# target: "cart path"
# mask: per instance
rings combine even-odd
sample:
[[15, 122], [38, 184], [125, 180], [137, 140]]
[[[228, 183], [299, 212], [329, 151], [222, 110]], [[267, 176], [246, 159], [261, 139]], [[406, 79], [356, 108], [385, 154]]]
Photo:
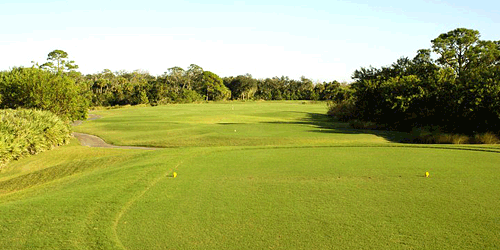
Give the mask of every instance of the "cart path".
[[93, 135], [75, 132], [72, 132], [73, 136], [77, 138], [80, 142], [82, 146], [95, 147], [106, 148], [110, 148], [131, 149], [153, 150], [161, 149], [159, 148], [146, 147], [130, 146], [118, 146], [109, 144], [99, 137]]
[[[94, 147], [105, 148], [110, 148], [131, 149], [152, 150], [156, 150], [161, 148], [146, 147], [130, 146], [118, 146], [109, 144], [99, 137], [92, 135], [83, 133], [73, 132], [72, 135], [79, 140], [82, 146]], [[96, 115], [90, 114], [88, 119], [86, 120], [93, 120], [98, 119], [101, 117]], [[82, 121], [75, 121], [72, 126], [77, 126], [82, 124]]]

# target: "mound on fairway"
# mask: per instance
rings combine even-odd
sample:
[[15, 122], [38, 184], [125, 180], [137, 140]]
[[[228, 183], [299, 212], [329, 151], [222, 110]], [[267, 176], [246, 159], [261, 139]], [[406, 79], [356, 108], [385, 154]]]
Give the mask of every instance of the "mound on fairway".
[[[0, 249], [226, 249], [412, 249], [495, 249], [500, 247], [500, 199], [500, 148], [491, 145], [479, 146], [407, 145], [390, 142], [400, 134], [351, 130], [343, 124], [330, 122], [323, 114], [327, 108], [321, 103], [303, 105], [298, 102], [257, 102], [253, 103], [224, 103], [133, 108], [100, 111], [101, 119], [85, 122], [74, 130], [97, 135], [112, 143], [136, 146], [162, 146], [167, 148], [153, 151], [82, 147], [74, 140], [67, 146], [9, 164], [0, 175]], [[430, 172], [430, 177], [424, 178], [425, 172]]]

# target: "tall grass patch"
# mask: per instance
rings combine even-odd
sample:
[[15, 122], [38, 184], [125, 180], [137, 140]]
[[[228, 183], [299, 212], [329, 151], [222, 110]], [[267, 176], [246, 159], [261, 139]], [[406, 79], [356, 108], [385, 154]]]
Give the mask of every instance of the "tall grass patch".
[[414, 143], [429, 144], [499, 144], [500, 140], [496, 134], [490, 132], [484, 133], [475, 134], [474, 136], [470, 136], [462, 134], [456, 134], [442, 133], [437, 129], [414, 128], [409, 134], [408, 138], [404, 139], [402, 142]]
[[53, 148], [57, 146], [65, 144], [69, 142], [70, 134], [70, 128], [68, 123], [62, 120], [54, 114], [48, 111], [43, 111], [23, 109], [14, 110], [10, 109], [0, 110], [0, 168], [7, 164], [10, 160], [15, 160], [23, 156], [36, 154]]

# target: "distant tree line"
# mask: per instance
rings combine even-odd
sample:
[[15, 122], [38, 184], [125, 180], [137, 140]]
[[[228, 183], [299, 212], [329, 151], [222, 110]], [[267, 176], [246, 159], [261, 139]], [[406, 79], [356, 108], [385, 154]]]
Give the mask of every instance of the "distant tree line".
[[205, 101], [240, 100], [339, 100], [348, 95], [348, 86], [335, 81], [315, 84], [309, 79], [303, 77], [299, 80], [294, 80], [287, 77], [278, 77], [263, 79], [255, 79], [250, 74], [222, 78], [212, 72], [203, 70], [200, 66], [192, 64], [185, 70], [180, 67], [169, 68], [165, 73], [159, 76], [152, 76], [148, 72], [139, 70], [131, 72], [123, 71], [113, 72], [107, 69], [95, 74], [83, 75], [75, 70], [79, 67], [72, 61], [68, 60], [68, 54], [61, 50], [54, 50], [48, 54], [47, 62], [41, 65], [35, 63], [31, 68], [15, 67], [10, 70], [0, 72], [0, 108], [22, 108], [48, 110], [64, 118], [71, 120], [82, 119], [86, 117], [88, 108], [92, 106], [109, 106], [147, 104], [152, 105], [159, 105], [171, 103], [187, 103]]
[[379, 128], [386, 128], [407, 131], [417, 128], [423, 128], [430, 131], [435, 130], [452, 133], [472, 134], [489, 131], [499, 134], [500, 128], [500, 41], [486, 41], [480, 40], [480, 35], [478, 31], [463, 28], [459, 28], [440, 35], [432, 41], [432, 48], [419, 50], [414, 58], [402, 57], [390, 66], [378, 68], [370, 67], [356, 70], [353, 75], [354, 82], [349, 86], [352, 94], [350, 99], [333, 103], [330, 108], [330, 114], [344, 121], [350, 121], [369, 122]]
[[29, 68], [18, 67], [0, 73], [0, 108], [32, 108], [48, 110], [71, 120], [85, 118], [89, 106], [135, 105], [140, 104], [159, 105], [171, 103], [185, 103], [205, 101], [238, 100], [327, 100], [331, 102], [329, 114], [345, 121], [375, 124], [374, 127], [402, 130], [421, 128], [461, 133], [472, 133], [486, 131], [500, 132], [500, 41], [481, 41], [479, 31], [459, 28], [440, 35], [432, 41], [432, 48], [419, 50], [414, 58], [402, 57], [390, 66], [378, 68], [361, 68], [353, 73], [353, 84], [334, 82], [314, 83], [306, 77], [295, 80], [284, 76], [256, 80], [249, 74], [232, 77], [221, 77], [194, 64], [185, 69], [178, 67], [169, 68], [163, 75], [154, 76], [144, 71], [125, 71], [113, 72], [106, 69], [99, 73], [83, 75], [75, 70], [79, 67], [72, 61], [68, 60], [68, 54], [61, 50], [55, 50], [48, 54], [47, 62], [41, 65], [35, 64]]
[[131, 72], [112, 72], [108, 70], [85, 76], [91, 92], [92, 106], [103, 106], [147, 104], [156, 105], [171, 103], [187, 103], [199, 101], [245, 100], [327, 100], [342, 98], [347, 90], [347, 85], [335, 81], [315, 84], [309, 79], [303, 77], [299, 80], [294, 80], [287, 77], [278, 77], [263, 79], [255, 79], [249, 74], [232, 77], [226, 77], [222, 78], [210, 71], [204, 71], [199, 65], [191, 64], [186, 71], [180, 67], [169, 68], [167, 72], [159, 76], [153, 76], [146, 72], [137, 71]]

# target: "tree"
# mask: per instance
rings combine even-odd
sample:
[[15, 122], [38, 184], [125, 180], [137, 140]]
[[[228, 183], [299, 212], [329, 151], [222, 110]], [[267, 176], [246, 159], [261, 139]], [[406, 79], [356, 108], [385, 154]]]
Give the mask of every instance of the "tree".
[[277, 89], [277, 85], [276, 85], [274, 80], [267, 77], [264, 81], [263, 79], [257, 81], [257, 91], [255, 94], [256, 99], [271, 100], [273, 99], [273, 94]]
[[0, 108], [24, 108], [48, 110], [61, 117], [71, 120], [84, 119], [87, 114], [88, 102], [84, 93], [86, 90], [87, 86], [82, 84], [76, 84], [74, 79], [66, 75], [58, 75], [45, 70], [33, 67], [29, 68], [18, 67], [6, 72], [0, 72], [0, 94], [3, 98]]
[[471, 62], [473, 61], [476, 54], [473, 49], [479, 40], [480, 36], [479, 32], [475, 30], [463, 28], [458, 28], [456, 29], [440, 35], [435, 39], [431, 41], [433, 50], [436, 53], [440, 56], [436, 61], [441, 65], [450, 67], [454, 70], [460, 80], [462, 78], [464, 71], [468, 70]]
[[204, 71], [202, 75], [201, 83], [202, 86], [202, 90], [206, 96], [205, 97], [207, 101], [210, 100], [225, 100], [231, 97], [231, 93], [229, 89], [223, 84], [223, 80], [217, 75], [209, 71]]
[[437, 71], [439, 68], [434, 62], [434, 61], [431, 57], [431, 50], [429, 49], [421, 49], [417, 51], [417, 55], [412, 59], [411, 66], [411, 74], [413, 74], [417, 75], [422, 79], [428, 79], [434, 76]]
[[185, 88], [187, 84], [187, 80], [185, 78], [185, 70], [180, 67], [176, 66], [176, 67], [169, 68], [167, 72], [165, 72], [165, 76], [166, 75], [168, 79], [168, 83], [172, 86], [173, 92], [176, 94], [178, 94], [182, 91], [180, 90]]
[[314, 85], [312, 81], [304, 76], [301, 76], [300, 82], [298, 82], [297, 94], [298, 99], [303, 100], [311, 100], [314, 88]]
[[204, 71], [203, 68], [195, 64], [191, 64], [185, 72], [185, 78], [187, 81], [187, 85], [188, 89], [196, 89], [203, 88], [202, 84], [202, 80]]
[[231, 91], [233, 98], [239, 98], [243, 99], [243, 100], [252, 98], [255, 93], [257, 90], [257, 81], [249, 74], [245, 74], [247, 75], [240, 75], [235, 78], [234, 77], [228, 85], [228, 86]]
[[48, 69], [53, 71], [53, 72], [62, 74], [62, 72], [66, 71], [70, 71], [76, 69], [78, 69], [78, 65], [76, 65], [74, 61], [68, 61], [68, 53], [62, 50], [55, 50], [49, 53], [47, 59], [49, 61], [41, 65], [42, 68]]
[[414, 59], [402, 58], [388, 67], [361, 69], [355, 71], [353, 77], [356, 81], [352, 85], [356, 115], [352, 118], [383, 124], [396, 129], [410, 129], [417, 126], [439, 127], [440, 131], [472, 134], [477, 132], [500, 131], [500, 41], [482, 41], [478, 31], [463, 28], [459, 28], [440, 35], [432, 41], [432, 51], [438, 54], [437, 61], [432, 60], [431, 51], [427, 49], [419, 50]]

